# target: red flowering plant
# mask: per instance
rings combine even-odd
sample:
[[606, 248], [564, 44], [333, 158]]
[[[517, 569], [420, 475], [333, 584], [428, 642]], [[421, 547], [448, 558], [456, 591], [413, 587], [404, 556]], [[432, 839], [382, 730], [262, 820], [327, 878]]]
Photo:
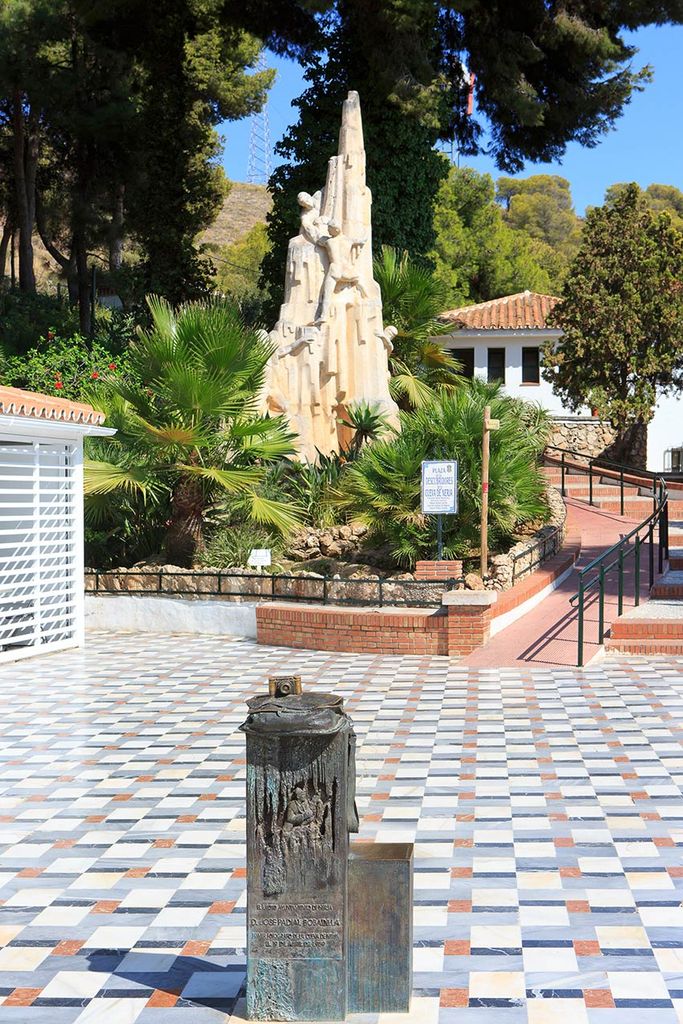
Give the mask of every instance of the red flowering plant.
[[121, 377], [131, 382], [135, 380], [126, 353], [114, 357], [97, 339], [92, 342], [77, 334], [63, 338], [51, 331], [24, 355], [11, 357], [4, 363], [0, 376], [0, 381], [5, 384], [43, 393], [58, 394], [62, 397], [78, 401], [88, 394], [92, 396], [93, 389], [113, 378]]

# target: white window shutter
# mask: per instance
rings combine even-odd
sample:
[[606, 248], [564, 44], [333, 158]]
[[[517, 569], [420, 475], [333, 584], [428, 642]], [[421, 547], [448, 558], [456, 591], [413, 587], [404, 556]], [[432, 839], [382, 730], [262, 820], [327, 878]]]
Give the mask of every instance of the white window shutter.
[[82, 463], [80, 442], [9, 441], [0, 444], [0, 661], [35, 651], [43, 652], [80, 643], [82, 632]]

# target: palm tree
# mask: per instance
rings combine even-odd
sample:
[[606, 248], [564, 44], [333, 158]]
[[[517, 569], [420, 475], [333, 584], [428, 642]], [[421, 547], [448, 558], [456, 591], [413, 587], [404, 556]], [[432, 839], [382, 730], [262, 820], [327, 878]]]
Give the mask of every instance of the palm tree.
[[351, 439], [342, 454], [347, 459], [353, 459], [359, 454], [364, 445], [391, 431], [386, 415], [381, 412], [379, 407], [365, 401], [359, 401], [348, 406], [344, 415], [340, 416], [339, 423], [347, 428], [352, 435]]
[[166, 557], [175, 564], [190, 565], [203, 544], [206, 521], [223, 499], [239, 503], [250, 520], [287, 533], [299, 523], [299, 509], [258, 493], [267, 465], [294, 452], [293, 437], [282, 418], [271, 419], [258, 413], [257, 404], [272, 346], [263, 334], [245, 325], [237, 308], [226, 301], [193, 302], [175, 310], [163, 299], [150, 296], [151, 330], [140, 330], [130, 353], [133, 375], [143, 382], [142, 387], [111, 378], [93, 399], [107, 414], [107, 423], [118, 430], [116, 436], [94, 442], [86, 468], [86, 506], [93, 517], [101, 516], [103, 505], [120, 496], [138, 507], [143, 503], [150, 517], [164, 515]]
[[470, 556], [477, 550], [481, 503], [481, 441], [485, 407], [490, 407], [492, 416], [500, 421], [500, 427], [491, 436], [489, 498], [490, 541], [493, 547], [511, 538], [520, 524], [547, 519], [548, 510], [545, 498], [545, 482], [537, 464], [547, 436], [548, 420], [542, 422], [533, 409], [526, 418], [521, 402], [504, 394], [499, 385], [476, 380], [463, 381], [454, 391], [437, 393], [426, 406], [401, 414], [401, 432], [364, 447], [358, 458], [346, 466], [331, 498], [337, 510], [368, 526], [378, 543], [388, 545], [397, 564], [412, 566], [418, 558], [433, 557], [435, 546], [435, 519], [421, 513], [420, 490], [422, 461], [433, 459], [457, 459], [459, 464], [459, 514], [444, 517], [444, 542], [446, 557]]
[[405, 252], [400, 253], [385, 245], [373, 265], [374, 276], [381, 289], [384, 323], [393, 325], [397, 330], [390, 365], [391, 374], [390, 389], [399, 406], [404, 409], [421, 407], [433, 399], [435, 391], [454, 389], [461, 366], [443, 346], [431, 339], [444, 333], [444, 325], [438, 319], [447, 306], [447, 291], [426, 266], [414, 260]]

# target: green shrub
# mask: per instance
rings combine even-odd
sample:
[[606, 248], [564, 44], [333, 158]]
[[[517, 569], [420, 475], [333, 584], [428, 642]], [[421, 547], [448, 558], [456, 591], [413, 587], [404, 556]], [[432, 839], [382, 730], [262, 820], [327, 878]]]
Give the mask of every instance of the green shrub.
[[198, 560], [198, 564], [204, 567], [214, 567], [224, 569], [236, 567], [248, 567], [248, 561], [252, 548], [271, 548], [273, 564], [276, 564], [282, 548], [282, 540], [276, 535], [267, 531], [255, 529], [253, 524], [242, 523], [220, 528], [210, 536]]
[[413, 566], [418, 559], [435, 555], [436, 518], [423, 515], [420, 509], [421, 464], [424, 460], [457, 459], [459, 464], [459, 514], [443, 517], [445, 557], [471, 556], [478, 550], [481, 501], [481, 457], [484, 408], [490, 405], [492, 417], [500, 420], [500, 428], [490, 434], [489, 545], [493, 552], [507, 543], [520, 525], [533, 521], [545, 521], [548, 515], [544, 480], [537, 463], [547, 435], [537, 410], [528, 410], [532, 425], [528, 427], [519, 401], [505, 396], [499, 387], [475, 380], [466, 381], [453, 392], [437, 395], [427, 406], [401, 414], [401, 433], [366, 447], [357, 460], [346, 467], [333, 494], [337, 511], [367, 525], [376, 541], [388, 544], [398, 565]]
[[22, 355], [15, 355], [6, 360], [0, 369], [0, 379], [3, 384], [78, 401], [97, 390], [98, 381], [122, 376], [128, 380], [131, 376], [131, 369], [127, 356], [115, 354], [96, 341], [90, 342], [79, 334], [63, 337], [49, 332], [49, 337], [41, 338], [35, 346]]
[[5, 357], [26, 352], [51, 334], [68, 337], [77, 333], [79, 325], [77, 311], [70, 307], [65, 300], [40, 293], [31, 295], [15, 291], [0, 293], [0, 350]]

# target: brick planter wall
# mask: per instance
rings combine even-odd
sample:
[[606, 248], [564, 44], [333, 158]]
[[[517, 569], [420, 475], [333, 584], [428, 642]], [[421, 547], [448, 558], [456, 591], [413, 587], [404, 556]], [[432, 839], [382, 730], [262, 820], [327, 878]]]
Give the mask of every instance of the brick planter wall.
[[489, 639], [492, 621], [500, 615], [508, 613], [541, 592], [572, 565], [580, 549], [579, 541], [573, 537], [564, 552], [550, 560], [542, 570], [534, 573], [507, 592], [455, 590], [442, 594], [443, 606], [437, 610], [409, 608], [345, 608], [271, 602], [256, 607], [257, 639], [259, 643], [292, 648], [360, 653], [465, 656], [485, 644]]
[[345, 609], [300, 605], [292, 606], [277, 602], [261, 604], [256, 608], [257, 638], [259, 643], [293, 648], [361, 653], [402, 654], [461, 655], [469, 653], [488, 639], [491, 619], [491, 609], [497, 597], [496, 593], [459, 591], [445, 594], [443, 607], [436, 610], [384, 608], [380, 609]]
[[258, 606], [256, 610], [258, 643], [291, 648], [361, 653], [446, 655], [448, 642], [448, 618], [444, 609], [420, 609], [362, 608], [346, 609], [278, 603], [266, 603]]
[[461, 560], [444, 560], [440, 561], [426, 560], [417, 562], [414, 575], [416, 580], [436, 580], [443, 581], [462, 577], [463, 564]]

